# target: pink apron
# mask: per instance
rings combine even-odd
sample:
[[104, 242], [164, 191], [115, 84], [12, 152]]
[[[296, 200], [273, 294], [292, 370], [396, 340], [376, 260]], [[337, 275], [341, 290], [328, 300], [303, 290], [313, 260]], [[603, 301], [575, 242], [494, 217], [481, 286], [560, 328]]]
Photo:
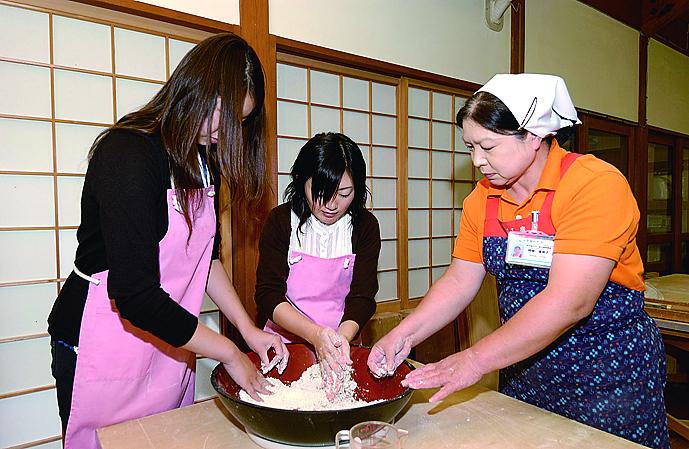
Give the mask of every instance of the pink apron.
[[[318, 325], [325, 326], [337, 330], [344, 313], [345, 299], [349, 292], [353, 276], [355, 255], [351, 254], [333, 258], [322, 258], [291, 250], [289, 259], [290, 269], [287, 281], [287, 287], [286, 298], [295, 308]], [[303, 341], [302, 338], [291, 333], [270, 320], [264, 326], [265, 331], [280, 335], [284, 342]]]
[[[193, 404], [195, 380], [195, 354], [168, 344], [121, 318], [113, 301], [109, 299], [107, 291], [108, 271], [92, 274], [90, 283], [81, 326], [77, 360], [70, 414], [65, 437], [65, 449], [99, 449], [95, 431], [97, 428]], [[188, 230], [183, 214], [177, 211], [174, 189], [167, 190], [168, 216], [169, 221], [167, 233], [159, 244], [160, 284], [170, 297], [195, 316], [199, 315], [209, 273], [216, 223], [213, 200], [214, 187], [205, 188], [202, 204], [194, 217], [192, 235], [187, 243]]]

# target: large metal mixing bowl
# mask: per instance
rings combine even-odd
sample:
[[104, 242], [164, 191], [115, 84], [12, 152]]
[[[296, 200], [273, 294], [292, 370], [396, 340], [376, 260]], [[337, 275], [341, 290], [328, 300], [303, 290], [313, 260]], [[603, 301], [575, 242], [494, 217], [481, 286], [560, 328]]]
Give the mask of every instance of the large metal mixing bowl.
[[[248, 431], [265, 439], [279, 443], [300, 446], [324, 446], [333, 444], [335, 434], [341, 430], [350, 428], [359, 422], [373, 420], [391, 422], [410, 399], [412, 390], [401, 386], [400, 381], [414, 368], [406, 362], [400, 366], [392, 377], [377, 379], [372, 376], [367, 367], [367, 359], [371, 349], [359, 346], [351, 346], [351, 356], [353, 363], [353, 378], [357, 384], [356, 394], [358, 398], [367, 401], [381, 400], [381, 402], [358, 408], [322, 411], [283, 410], [249, 403], [239, 399], [240, 387], [234, 382], [220, 363], [211, 373], [211, 382], [225, 407]], [[273, 369], [267, 376], [276, 378], [286, 383], [297, 380], [306, 369], [317, 362], [312, 348], [303, 343], [287, 344], [290, 354], [289, 366], [281, 376]], [[259, 368], [261, 359], [254, 353], [248, 353], [249, 358]]]

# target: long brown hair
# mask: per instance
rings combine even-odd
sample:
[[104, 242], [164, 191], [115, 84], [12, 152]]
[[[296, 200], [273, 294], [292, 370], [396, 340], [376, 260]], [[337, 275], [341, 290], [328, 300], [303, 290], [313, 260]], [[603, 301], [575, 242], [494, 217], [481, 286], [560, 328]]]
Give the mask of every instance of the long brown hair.
[[[142, 108], [123, 117], [112, 127], [102, 133], [95, 141], [90, 152], [90, 157], [99, 142], [107, 133], [115, 129], [131, 129], [150, 134], [160, 132], [162, 143], [169, 156], [170, 168], [177, 192], [177, 197], [190, 232], [192, 228], [192, 213], [201, 205], [203, 183], [198, 162], [198, 135], [204, 119], [208, 118], [206, 153], [210, 163], [217, 168], [224, 182], [228, 183], [233, 203], [254, 207], [262, 197], [267, 185], [266, 156], [266, 120], [264, 104], [264, 73], [257, 55], [244, 39], [232, 33], [221, 33], [208, 38], [196, 45], [182, 60], [160, 91]], [[221, 102], [217, 149], [210, 151], [211, 118], [219, 97]], [[255, 109], [243, 119], [243, 105], [247, 94], [253, 99]]]

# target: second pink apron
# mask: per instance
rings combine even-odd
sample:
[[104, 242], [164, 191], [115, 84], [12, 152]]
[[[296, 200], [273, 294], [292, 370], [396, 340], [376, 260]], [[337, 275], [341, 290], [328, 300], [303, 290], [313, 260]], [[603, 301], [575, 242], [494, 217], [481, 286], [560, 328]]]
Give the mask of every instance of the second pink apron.
[[[91, 280], [82, 320], [70, 415], [65, 437], [65, 449], [99, 449], [95, 430], [100, 427], [169, 410], [193, 403], [195, 378], [195, 355], [186, 350], [173, 347], [122, 318], [107, 293], [108, 270], [85, 277]], [[213, 200], [214, 188], [205, 187], [202, 205], [194, 214], [193, 231], [187, 242], [188, 230], [183, 214], [176, 210], [175, 190], [169, 189], [167, 193], [168, 217], [169, 221], [167, 233], [159, 244], [160, 285], [171, 297], [192, 314], [199, 315], [209, 273], [216, 223]]]
[[[295, 308], [318, 325], [325, 326], [337, 330], [344, 313], [345, 299], [349, 292], [353, 276], [355, 255], [351, 254], [333, 258], [322, 258], [306, 254], [302, 252], [290, 250], [289, 263], [290, 269], [287, 281], [287, 287], [286, 298]], [[280, 335], [284, 342], [303, 341], [303, 339], [289, 332], [270, 320], [265, 325], [264, 330]]]

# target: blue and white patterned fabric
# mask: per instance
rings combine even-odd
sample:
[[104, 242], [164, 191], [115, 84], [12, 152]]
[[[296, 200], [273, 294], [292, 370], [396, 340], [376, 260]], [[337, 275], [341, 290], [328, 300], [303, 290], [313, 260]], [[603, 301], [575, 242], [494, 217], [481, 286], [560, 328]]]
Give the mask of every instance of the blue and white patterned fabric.
[[[500, 372], [500, 391], [504, 394], [651, 448], [670, 449], [663, 392], [666, 376], [664, 345], [657, 327], [643, 309], [643, 293], [609, 281], [598, 300], [591, 315], [580, 322], [539, 353]], [[549, 269], [526, 267], [505, 263], [507, 239], [503, 237], [483, 237], [483, 255], [485, 268], [497, 278], [501, 319], [503, 324], [516, 314], [529, 300], [545, 288], [548, 281]]]

